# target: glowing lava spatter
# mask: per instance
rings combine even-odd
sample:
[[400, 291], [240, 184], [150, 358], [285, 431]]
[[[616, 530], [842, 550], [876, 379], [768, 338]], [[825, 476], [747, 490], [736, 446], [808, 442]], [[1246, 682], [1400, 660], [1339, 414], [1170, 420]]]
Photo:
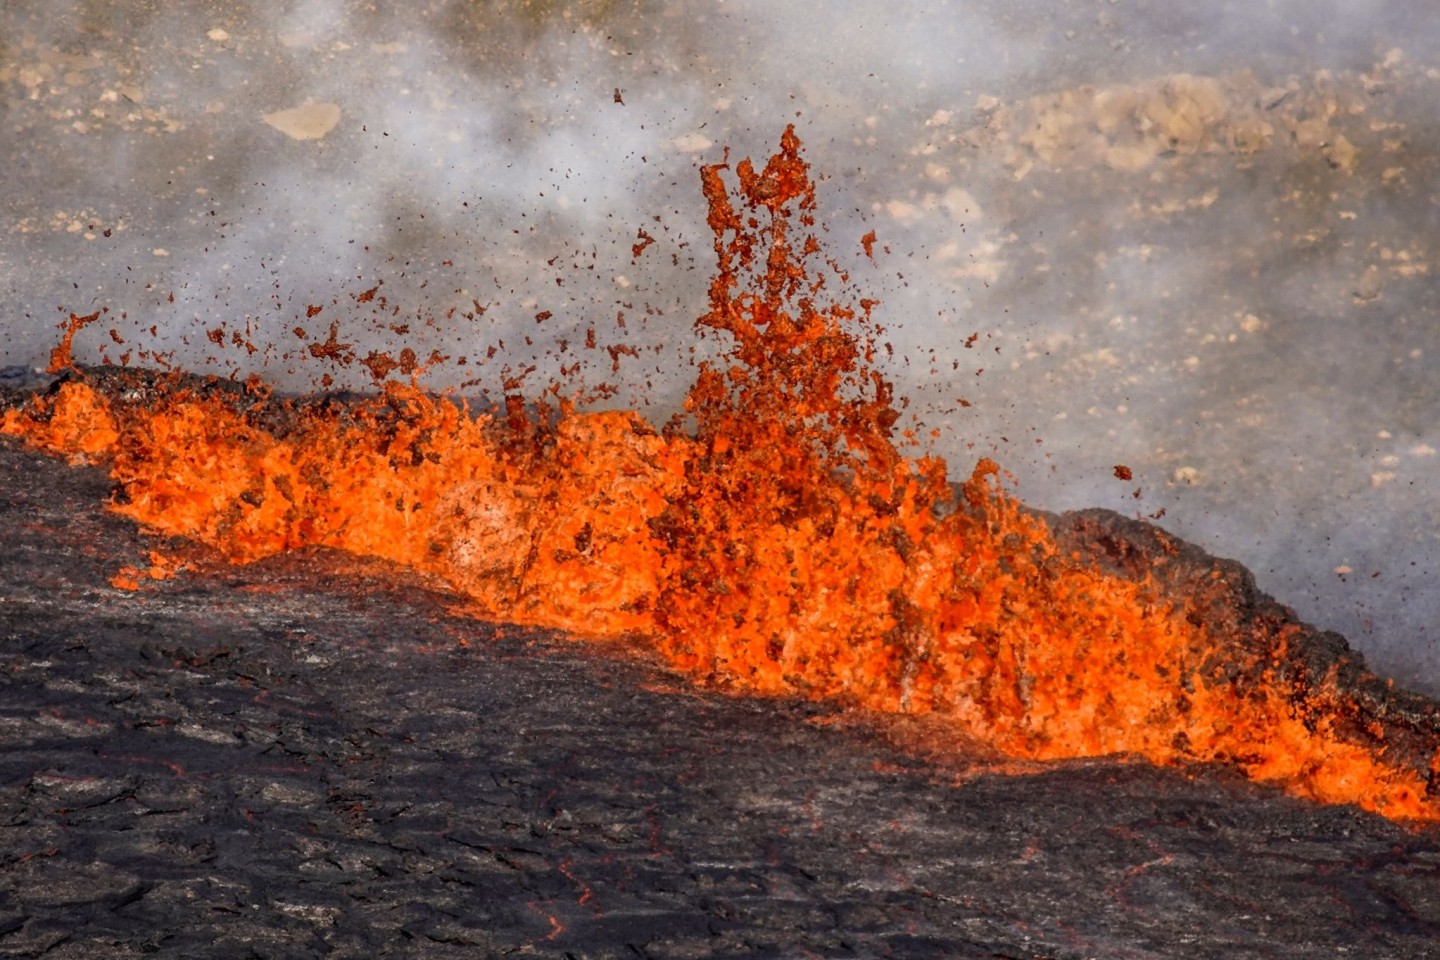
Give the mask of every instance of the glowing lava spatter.
[[814, 189], [792, 128], [762, 171], [742, 160], [727, 187], [725, 164], [701, 170], [718, 261], [708, 311], [696, 324], [726, 341], [721, 356], [701, 365], [683, 416], [659, 432], [634, 413], [563, 413], [551, 423], [473, 414], [460, 402], [393, 383], [365, 402], [289, 401], [178, 379], [139, 401], [103, 391], [80, 376], [4, 415], [0, 429], [48, 450], [107, 460], [120, 491], [112, 508], [154, 529], [203, 541], [238, 563], [309, 544], [394, 560], [441, 576], [489, 615], [649, 646], [696, 679], [740, 691], [838, 698], [874, 710], [935, 715], [965, 738], [984, 740], [1013, 757], [1045, 759], [1131, 753], [1158, 762], [1219, 761], [1322, 802], [1352, 802], [1399, 819], [1440, 821], [1440, 801], [1426, 790], [1440, 752], [1421, 765], [1400, 763], [1342, 732], [1333, 690], [1296, 688], [1276, 668], [1286, 652], [1219, 649], [1181, 597], [1162, 597], [1153, 583], [1110, 576], [1060, 550], [1046, 524], [1003, 492], [995, 464], [983, 460], [956, 492], [941, 460], [905, 458], [890, 438], [896, 417], [890, 387], [871, 366], [870, 303], [848, 306], [830, 298], [813, 233]]

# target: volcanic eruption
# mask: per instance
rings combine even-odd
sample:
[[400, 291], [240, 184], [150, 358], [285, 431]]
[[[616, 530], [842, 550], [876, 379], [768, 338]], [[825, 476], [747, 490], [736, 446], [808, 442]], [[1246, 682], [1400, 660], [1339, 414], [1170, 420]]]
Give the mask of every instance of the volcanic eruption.
[[[1245, 574], [1149, 527], [1101, 512], [1047, 517], [1014, 499], [997, 464], [983, 458], [955, 485], [940, 458], [910, 456], [917, 439], [898, 429], [900, 400], [874, 364], [886, 335], [843, 267], [827, 257], [815, 216], [816, 190], [793, 126], [766, 163], [707, 164], [700, 172], [715, 256], [708, 310], [694, 324], [719, 350], [699, 360], [683, 411], [660, 426], [631, 411], [585, 411], [559, 382], [527, 400], [523, 373], [504, 376], [504, 409], [483, 409], [421, 388], [415, 353], [366, 357], [378, 394], [281, 397], [257, 377], [240, 382], [69, 365], [70, 341], [105, 316], [71, 317], [53, 361], [61, 381], [5, 412], [0, 430], [48, 452], [106, 463], [116, 484], [111, 507], [150, 529], [199, 542], [233, 564], [311, 545], [392, 561], [439, 577], [485, 617], [547, 626], [652, 652], [696, 682], [745, 694], [784, 694], [843, 701], [862, 711], [919, 716], [1008, 757], [1037, 760], [1131, 754], [1156, 763], [1222, 763], [1321, 803], [1352, 803], [1407, 822], [1440, 819], [1440, 722], [1433, 704], [1387, 690], [1335, 637], [1314, 633], [1255, 590]], [[339, 321], [311, 340], [310, 354], [327, 362], [355, 362]], [[174, 574], [176, 561], [157, 555], [150, 571], [116, 571], [117, 587]]]

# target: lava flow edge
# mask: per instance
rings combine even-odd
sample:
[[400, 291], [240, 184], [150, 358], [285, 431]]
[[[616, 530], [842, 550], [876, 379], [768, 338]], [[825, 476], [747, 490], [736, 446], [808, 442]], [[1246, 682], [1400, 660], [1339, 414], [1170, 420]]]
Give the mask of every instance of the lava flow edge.
[[[1154, 569], [1126, 576], [1098, 565], [1007, 492], [998, 465], [982, 459], [963, 483], [951, 485], [943, 460], [907, 457], [892, 388], [873, 366], [878, 334], [870, 300], [852, 296], [845, 271], [825, 257], [815, 231], [815, 189], [792, 127], [761, 171], [748, 160], [701, 168], [716, 256], [708, 309], [695, 328], [727, 345], [717, 357], [700, 362], [682, 412], [659, 428], [632, 411], [581, 412], [554, 386], [537, 406], [508, 391], [505, 412], [473, 412], [462, 399], [421, 390], [411, 362], [378, 365], [379, 395], [358, 400], [276, 398], [260, 380], [218, 386], [175, 374], [150, 377], [147, 391], [126, 391], [71, 364], [72, 339], [100, 316], [72, 317], [52, 365], [70, 376], [0, 415], [0, 431], [45, 451], [106, 464], [117, 486], [111, 508], [153, 530], [202, 542], [237, 564], [310, 545], [393, 561], [440, 577], [486, 616], [646, 647], [695, 681], [741, 693], [835, 699], [881, 713], [923, 715], [1011, 757], [1037, 761], [1127, 754], [1158, 763], [1223, 763], [1302, 798], [1357, 805], [1402, 822], [1440, 822], [1440, 728], [1392, 723], [1341, 684], [1339, 659], [1318, 674], [1294, 668], [1299, 631], [1278, 623], [1243, 642], [1218, 634], [1200, 605], [1215, 598], [1168, 589]], [[397, 367], [411, 382], [387, 379]]]

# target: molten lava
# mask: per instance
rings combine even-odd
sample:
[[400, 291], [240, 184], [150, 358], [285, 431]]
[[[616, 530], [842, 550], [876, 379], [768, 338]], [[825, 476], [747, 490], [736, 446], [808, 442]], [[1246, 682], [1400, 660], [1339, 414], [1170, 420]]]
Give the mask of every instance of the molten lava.
[[[489, 616], [648, 646], [696, 680], [742, 692], [838, 698], [870, 710], [930, 716], [960, 737], [983, 740], [1009, 756], [1036, 760], [1128, 754], [1160, 763], [1221, 762], [1316, 801], [1357, 804], [1399, 820], [1439, 821], [1440, 749], [1409, 763], [1348, 733], [1333, 678], [1304, 689], [1280, 668], [1286, 649], [1224, 648], [1182, 596], [1163, 596], [1154, 580], [1119, 577], [1061, 549], [1047, 524], [1004, 492], [996, 465], [983, 459], [957, 490], [939, 459], [907, 459], [891, 437], [897, 418], [890, 385], [870, 366], [875, 342], [869, 302], [842, 304], [826, 287], [839, 268], [817, 263], [814, 189], [792, 128], [762, 171], [747, 160], [701, 170], [717, 261], [708, 311], [696, 325], [727, 345], [719, 358], [701, 364], [682, 413], [659, 431], [633, 412], [561, 412], [534, 420], [519, 403], [499, 419], [411, 386], [387, 382], [378, 396], [361, 402], [275, 399], [265, 388], [161, 378], [149, 393], [107, 391], [82, 372], [3, 417], [0, 429], [39, 448], [107, 463], [118, 486], [112, 508], [154, 530], [202, 541], [238, 564], [309, 544], [380, 557], [438, 575]], [[90, 318], [73, 318], [63, 347], [71, 340]], [[137, 585], [142, 575], [130, 570], [116, 584]]]

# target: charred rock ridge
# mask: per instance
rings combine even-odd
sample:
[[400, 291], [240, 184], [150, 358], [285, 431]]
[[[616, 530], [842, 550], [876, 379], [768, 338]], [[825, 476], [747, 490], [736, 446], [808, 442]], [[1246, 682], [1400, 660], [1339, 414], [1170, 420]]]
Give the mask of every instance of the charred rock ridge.
[[1431, 767], [1440, 745], [1440, 703], [1381, 679], [1366, 668], [1364, 657], [1338, 633], [1318, 629], [1298, 619], [1292, 610], [1258, 589], [1250, 571], [1238, 562], [1214, 557], [1199, 547], [1171, 535], [1149, 523], [1097, 508], [1044, 516], [1059, 546], [1097, 564], [1104, 571], [1135, 581], [1151, 578], [1159, 596], [1183, 600], [1189, 618], [1216, 640], [1216, 650], [1228, 652], [1228, 662], [1215, 662], [1212, 668], [1227, 673], [1227, 681], [1243, 692], [1247, 684], [1266, 682], [1285, 688], [1298, 716], [1312, 720], [1328, 716], [1346, 738], [1399, 760], [1425, 777], [1430, 796], [1440, 792], [1440, 771]]

